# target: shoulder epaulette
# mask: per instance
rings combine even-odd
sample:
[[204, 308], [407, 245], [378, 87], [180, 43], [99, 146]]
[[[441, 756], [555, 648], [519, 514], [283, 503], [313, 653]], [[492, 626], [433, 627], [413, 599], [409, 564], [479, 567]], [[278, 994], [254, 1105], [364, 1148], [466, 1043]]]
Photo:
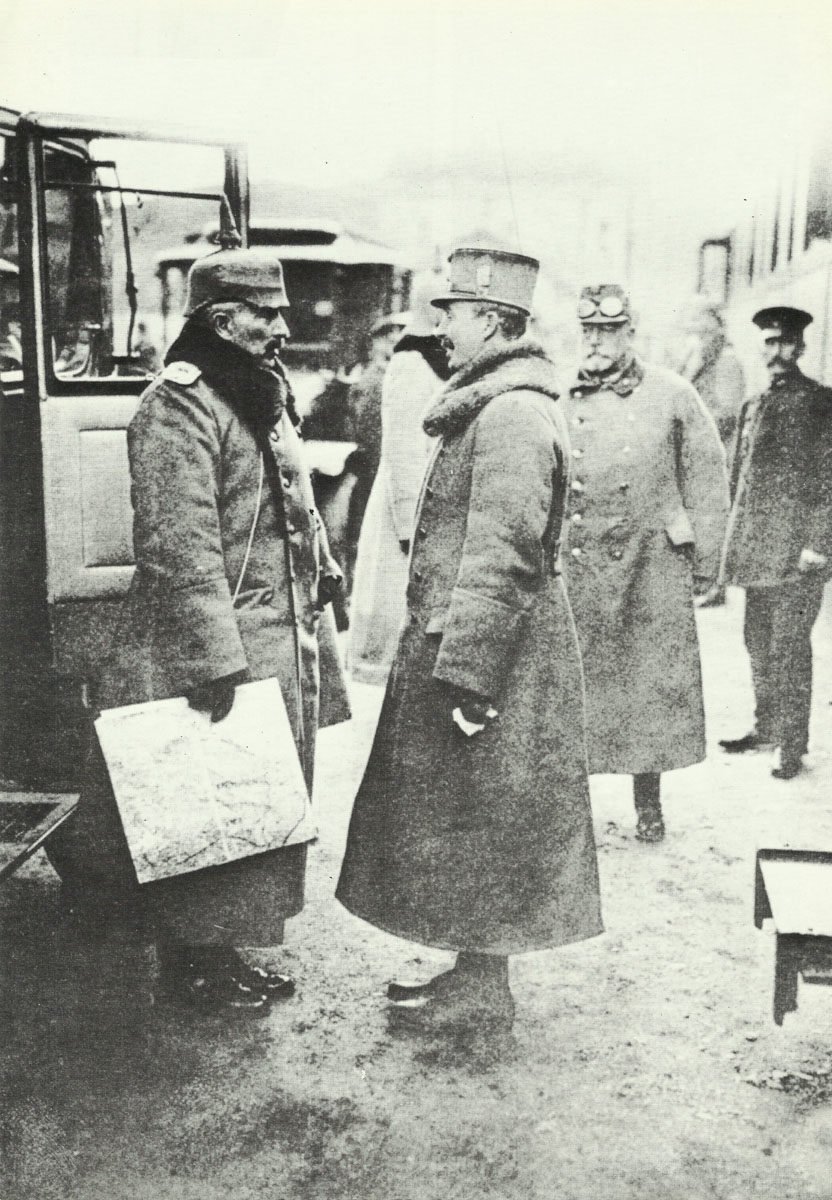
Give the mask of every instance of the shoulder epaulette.
[[192, 363], [185, 361], [174, 361], [167, 365], [162, 372], [162, 378], [167, 381], [186, 386], [192, 385], [202, 374], [201, 369]]

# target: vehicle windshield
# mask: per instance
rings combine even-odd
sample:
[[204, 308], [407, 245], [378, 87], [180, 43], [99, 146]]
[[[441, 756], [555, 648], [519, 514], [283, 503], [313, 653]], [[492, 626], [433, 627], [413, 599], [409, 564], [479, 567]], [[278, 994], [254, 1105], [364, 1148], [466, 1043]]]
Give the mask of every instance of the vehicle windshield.
[[161, 291], [156, 262], [165, 249], [182, 241], [191, 229], [219, 220], [224, 173], [224, 154], [220, 147], [102, 138], [75, 145], [45, 145], [42, 152], [46, 223], [46, 321], [55, 373], [62, 380], [152, 375], [160, 366], [165, 346]]

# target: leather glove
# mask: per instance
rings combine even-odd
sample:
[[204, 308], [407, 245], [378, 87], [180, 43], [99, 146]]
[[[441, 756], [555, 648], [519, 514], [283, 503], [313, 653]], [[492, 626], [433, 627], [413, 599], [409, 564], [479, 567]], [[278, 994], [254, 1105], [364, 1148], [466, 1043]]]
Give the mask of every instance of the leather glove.
[[459, 688], [452, 688], [451, 693], [451, 719], [466, 736], [472, 736], [476, 733], [481, 732], [489, 722], [494, 720], [498, 715], [490, 700], [474, 692]]
[[401, 550], [404, 555], [409, 555], [410, 551], [410, 539], [399, 539], [399, 545]]
[[333, 602], [339, 594], [343, 585], [343, 574], [330, 573], [320, 575], [318, 586], [317, 597], [315, 606], [318, 611], [323, 611], [326, 605]]
[[201, 685], [194, 689], [187, 697], [189, 706], [197, 711], [208, 712], [212, 723], [218, 723], [228, 716], [233, 706], [237, 681], [235, 676], [226, 676]]

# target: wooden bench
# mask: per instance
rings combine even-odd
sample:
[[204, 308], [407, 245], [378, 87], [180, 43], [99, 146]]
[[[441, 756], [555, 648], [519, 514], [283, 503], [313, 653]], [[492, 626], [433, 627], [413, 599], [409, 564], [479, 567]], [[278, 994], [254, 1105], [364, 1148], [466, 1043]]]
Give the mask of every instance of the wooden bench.
[[773, 921], [776, 937], [773, 1015], [776, 1025], [782, 1025], [785, 1013], [797, 1011], [798, 981], [801, 976], [804, 982], [832, 987], [832, 852], [817, 850], [800, 850], [785, 847], [760, 849], [756, 855], [754, 915], [755, 925], [760, 929], [767, 918]]

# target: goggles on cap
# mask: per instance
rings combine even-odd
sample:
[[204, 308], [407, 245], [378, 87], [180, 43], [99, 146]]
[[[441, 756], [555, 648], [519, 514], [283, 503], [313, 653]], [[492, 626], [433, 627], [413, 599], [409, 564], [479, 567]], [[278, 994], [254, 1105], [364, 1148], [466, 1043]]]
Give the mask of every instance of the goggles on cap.
[[599, 300], [593, 298], [585, 297], [580, 300], [577, 307], [578, 319], [585, 320], [593, 316], [597, 313], [604, 317], [612, 319], [617, 318], [625, 314], [625, 305], [621, 297], [613, 295], [606, 295]]

